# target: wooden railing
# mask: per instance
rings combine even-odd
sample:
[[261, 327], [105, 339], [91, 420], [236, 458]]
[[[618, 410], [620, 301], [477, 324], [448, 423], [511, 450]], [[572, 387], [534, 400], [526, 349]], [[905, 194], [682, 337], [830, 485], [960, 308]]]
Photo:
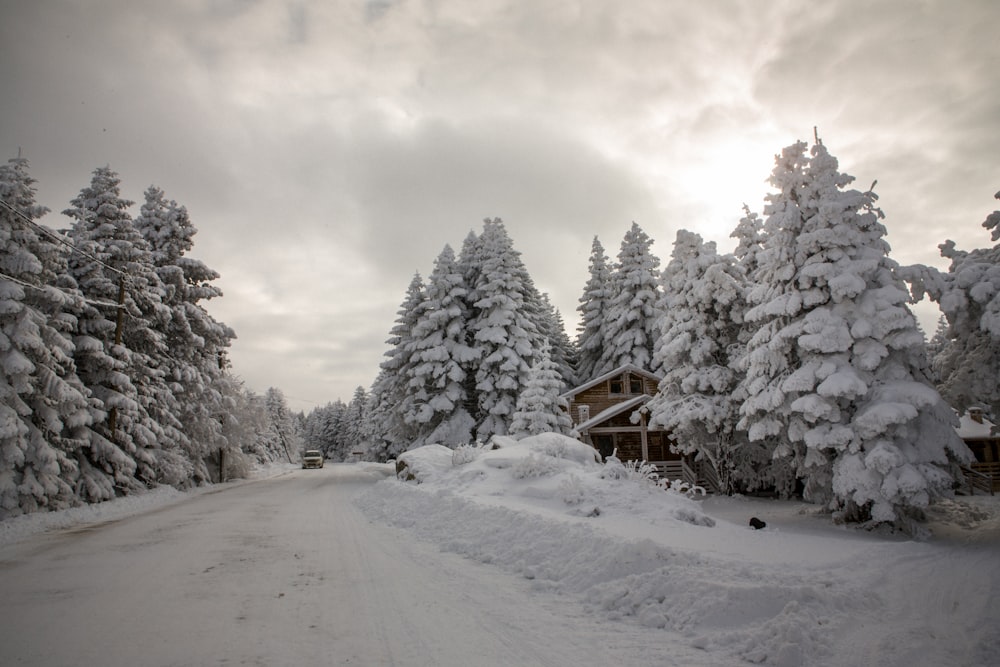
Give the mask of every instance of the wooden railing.
[[676, 460], [664, 461], [651, 462], [659, 471], [662, 478], [670, 480], [683, 478], [682, 461]]
[[699, 477], [701, 484], [707, 491], [715, 493], [721, 493], [721, 482], [717, 472], [714, 467], [705, 461], [698, 462]]
[[691, 487], [699, 486], [698, 481], [698, 475], [695, 469], [689, 466], [686, 459], [681, 459], [682, 471], [682, 480]]
[[709, 492], [720, 493], [720, 484], [718, 478], [711, 466], [707, 465], [702, 462], [690, 465], [686, 460], [659, 461], [649, 462], [659, 470], [661, 478], [669, 480], [681, 480], [692, 487], [699, 486]]
[[962, 470], [966, 477], [970, 495], [974, 494], [975, 490], [979, 489], [994, 495], [996, 491], [1000, 490], [1000, 462], [982, 463], [973, 463], [968, 467], [963, 466]]

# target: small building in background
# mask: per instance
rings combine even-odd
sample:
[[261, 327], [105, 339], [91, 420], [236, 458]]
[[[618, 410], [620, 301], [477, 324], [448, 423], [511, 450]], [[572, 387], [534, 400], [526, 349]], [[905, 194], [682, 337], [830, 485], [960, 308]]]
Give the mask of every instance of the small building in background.
[[983, 408], [979, 407], [973, 407], [960, 417], [959, 435], [973, 453], [976, 459], [969, 467], [973, 472], [988, 476], [990, 480], [990, 485], [993, 492], [1000, 491], [1000, 434], [993, 422], [986, 418]]
[[717, 476], [707, 463], [671, 451], [670, 445], [673, 440], [670, 432], [659, 427], [649, 427], [644, 406], [658, 392], [660, 378], [654, 374], [631, 364], [610, 371], [562, 394], [561, 398], [566, 399], [574, 428], [580, 440], [594, 447], [605, 458], [615, 453], [621, 461], [644, 461], [656, 466], [664, 478], [677, 479], [714, 491], [718, 490]]

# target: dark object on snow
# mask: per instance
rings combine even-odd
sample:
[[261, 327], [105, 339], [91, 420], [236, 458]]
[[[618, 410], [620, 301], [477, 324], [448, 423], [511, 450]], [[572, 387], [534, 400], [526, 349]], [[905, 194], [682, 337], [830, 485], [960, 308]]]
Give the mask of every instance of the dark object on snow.
[[749, 526], [756, 530], [766, 528], [766, 523], [756, 517], [752, 517], [749, 521]]
[[596, 507], [586, 516], [591, 517], [596, 517], [600, 516], [601, 512], [599, 508], [597, 507]]

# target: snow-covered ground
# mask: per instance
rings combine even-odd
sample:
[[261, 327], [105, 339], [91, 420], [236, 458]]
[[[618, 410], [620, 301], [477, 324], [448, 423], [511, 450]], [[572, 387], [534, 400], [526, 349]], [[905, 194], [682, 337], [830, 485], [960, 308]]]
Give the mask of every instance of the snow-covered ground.
[[[662, 629], [664, 639], [703, 651], [705, 666], [737, 657], [749, 662], [782, 665], [988, 666], [1000, 664], [1000, 516], [999, 498], [984, 496], [947, 501], [934, 509], [928, 524], [932, 536], [922, 541], [837, 526], [806, 503], [741, 497], [711, 497], [695, 500], [635, 479], [608, 479], [607, 468], [587, 461], [589, 453], [556, 436], [538, 436], [491, 451], [466, 450], [457, 454], [431, 446], [404, 455], [420, 483], [381, 482], [357, 500], [368, 515], [404, 528], [446, 550], [493, 565], [531, 580], [536, 588], [580, 599], [596, 617]], [[747, 526], [751, 516], [766, 521], [767, 527], [758, 531]]]
[[[804, 503], [740, 497], [689, 498], [591, 461], [589, 451], [557, 436], [537, 436], [493, 450], [424, 448], [405, 456], [421, 483], [395, 480], [388, 465], [354, 464], [297, 472], [287, 465], [259, 473], [274, 478], [258, 487], [253, 479], [183, 494], [164, 490], [93, 507], [0, 521], [0, 563], [12, 573], [36, 560], [41, 583], [21, 582], [4, 592], [39, 605], [37, 613], [53, 625], [61, 615], [44, 609], [61, 605], [70, 627], [79, 627], [85, 597], [39, 598], [57, 585], [46, 578], [87, 568], [89, 580], [78, 581], [118, 624], [132, 622], [129, 613], [152, 614], [153, 602], [130, 601], [124, 611], [96, 590], [98, 578], [128, 579], [139, 594], [167, 596], [158, 603], [170, 620], [153, 632], [151, 642], [106, 653], [106, 664], [125, 664], [139, 654], [150, 664], [181, 664], [177, 655], [252, 660], [300, 660], [296, 664], [464, 664], [503, 665], [673, 664], [691, 667], [749, 664], [830, 666], [985, 667], [1000, 664], [1000, 499], [982, 495], [945, 502], [933, 510], [926, 541], [838, 526]], [[66, 632], [91, 651], [99, 650], [103, 639], [98, 630]], [[59, 536], [63, 528], [139, 515], [105, 528]], [[221, 620], [190, 637], [198, 614], [210, 612]], [[352, 500], [371, 524], [354, 519], [343, 503]], [[308, 593], [284, 622], [278, 612]], [[139, 618], [131, 634], [162, 621]], [[768, 523], [761, 531], [746, 525], [752, 515]], [[165, 581], [144, 575], [150, 561]], [[315, 522], [304, 518], [319, 500]], [[181, 645], [166, 638], [187, 632]], [[316, 629], [298, 628], [304, 618]]]
[[231, 481], [226, 484], [200, 487], [183, 492], [166, 485], [106, 502], [81, 506], [53, 512], [41, 512], [19, 516], [0, 521], [0, 546], [17, 542], [33, 535], [49, 531], [122, 519], [188, 499], [200, 494], [217, 492], [238, 485], [283, 474], [298, 468], [298, 464], [275, 463], [259, 466], [253, 470], [248, 479]]

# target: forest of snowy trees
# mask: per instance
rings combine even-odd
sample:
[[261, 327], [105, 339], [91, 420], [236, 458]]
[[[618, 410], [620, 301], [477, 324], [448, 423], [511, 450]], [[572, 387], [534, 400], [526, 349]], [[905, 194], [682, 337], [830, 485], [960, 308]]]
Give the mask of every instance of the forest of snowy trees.
[[[940, 246], [951, 267], [899, 266], [892, 260], [874, 190], [859, 191], [818, 138], [811, 147], [799, 141], [777, 154], [762, 215], [747, 207], [732, 234], [736, 250], [725, 255], [692, 231], [678, 230], [666, 267], [652, 252], [653, 239], [635, 222], [625, 233], [614, 261], [594, 237], [573, 340], [560, 314], [534, 284], [501, 219], [488, 219], [465, 238], [458, 253], [445, 244], [427, 277], [414, 275], [404, 295], [373, 385], [305, 414], [292, 414], [278, 388], [259, 396], [246, 389], [230, 369], [225, 354], [236, 333], [210, 316], [203, 303], [220, 296], [214, 271], [188, 256], [196, 232], [185, 208], [150, 186], [135, 219], [110, 167], [99, 168], [64, 213], [71, 225], [60, 233], [36, 222], [49, 211], [37, 203], [27, 161], [18, 156], [0, 170], [0, 517], [106, 499], [158, 484], [195, 485], [244, 473], [252, 461], [295, 461], [303, 444], [341, 461], [357, 454], [383, 461], [422, 444], [466, 445], [498, 436], [572, 431], [561, 392], [628, 363], [662, 376], [659, 393], [647, 405], [649, 423], [672, 431], [678, 451], [710, 461], [729, 493], [768, 489], [817, 502], [847, 521], [906, 524], [957, 481], [971, 454], [955, 434], [956, 412], [976, 404], [1000, 415], [1000, 246], [963, 252], [947, 241]], [[941, 305], [941, 324], [928, 344], [909, 306], [926, 296]], [[993, 212], [982, 225], [1000, 240], [1000, 212]]]
[[[634, 222], [625, 234], [614, 262], [594, 237], [575, 341], [567, 338], [560, 315], [534, 286], [500, 219], [485, 220], [481, 233], [469, 233], [457, 258], [449, 245], [441, 251], [427, 280], [415, 274], [399, 308], [379, 374], [369, 391], [359, 386], [349, 406], [337, 401], [306, 416], [305, 440], [337, 459], [364, 448], [367, 456], [381, 461], [428, 442], [455, 447], [503, 434], [571, 431], [559, 395], [572, 386], [629, 363], [663, 377], [659, 394], [647, 404], [650, 424], [672, 431], [678, 451], [704, 458], [716, 468], [726, 492], [769, 489], [786, 496], [794, 494], [826, 507], [842, 520], [907, 526], [935, 498], [949, 492], [972, 455], [955, 433], [956, 412], [975, 404], [1000, 415], [1000, 247], [961, 253], [950, 241], [941, 245], [941, 254], [953, 261], [947, 273], [925, 266], [901, 267], [891, 260], [876, 193], [849, 188], [854, 178], [839, 171], [838, 163], [818, 138], [812, 147], [799, 141], [777, 155], [762, 216], [747, 207], [734, 230], [735, 250], [727, 255], [686, 229], [677, 232], [670, 261], [661, 271], [650, 237]], [[909, 306], [927, 294], [942, 306], [942, 324], [929, 346]], [[983, 223], [1000, 239], [1000, 211]]]
[[189, 255], [196, 230], [185, 210], [156, 187], [149, 187], [137, 218], [128, 213], [134, 203], [120, 197], [119, 178], [108, 166], [94, 170], [92, 179], [64, 212], [72, 224], [60, 233], [36, 222], [49, 211], [37, 203], [27, 160], [18, 157], [0, 167], [0, 517], [109, 499], [143, 488], [165, 483], [181, 488], [245, 474], [252, 463], [297, 458], [297, 421], [277, 389], [258, 397], [229, 372], [225, 353], [236, 333], [206, 312], [203, 302], [222, 294], [212, 283], [219, 275]]

